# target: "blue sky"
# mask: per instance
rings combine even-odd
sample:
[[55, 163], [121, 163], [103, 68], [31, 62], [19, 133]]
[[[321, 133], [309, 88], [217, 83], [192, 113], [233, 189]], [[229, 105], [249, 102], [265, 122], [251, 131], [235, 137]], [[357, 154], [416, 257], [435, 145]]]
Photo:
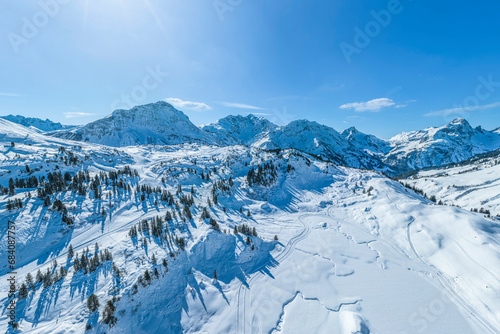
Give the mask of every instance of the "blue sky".
[[492, 129], [500, 126], [500, 46], [498, 42], [500, 2], [489, 1], [441, 3], [434, 1], [399, 1], [323, 0], [319, 1], [211, 0], [176, 1], [172, 0], [62, 0], [16, 1], [2, 0], [0, 39], [0, 114], [18, 114], [50, 119], [68, 124], [82, 124], [109, 115], [112, 110], [167, 99], [186, 113], [195, 124], [209, 123], [227, 115], [252, 113], [262, 115], [279, 124], [306, 118], [342, 130], [351, 126], [387, 139], [398, 132], [442, 125], [457, 117], [466, 117], [472, 125]]

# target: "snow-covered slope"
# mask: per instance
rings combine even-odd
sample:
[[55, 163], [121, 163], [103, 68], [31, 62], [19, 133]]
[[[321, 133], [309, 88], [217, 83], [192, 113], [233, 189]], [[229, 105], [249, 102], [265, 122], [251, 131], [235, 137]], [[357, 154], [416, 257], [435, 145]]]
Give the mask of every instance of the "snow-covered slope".
[[[498, 226], [480, 216], [457, 208], [436, 206], [378, 174], [339, 167], [285, 150], [280, 155], [239, 146], [223, 148], [184, 146], [166, 149], [139, 147], [123, 148], [124, 154], [134, 158], [131, 167], [138, 170], [139, 177], [122, 176], [123, 181], [132, 185], [149, 185], [167, 190], [174, 194], [179, 183], [187, 196], [194, 189], [193, 219], [182, 220], [183, 214], [153, 193], [141, 201], [140, 195], [102, 182], [102, 199], [95, 199], [91, 190], [84, 197], [68, 190], [54, 195], [66, 204], [75, 221], [73, 228], [65, 226], [56, 210], [42, 207], [42, 199], [23, 197], [30, 189], [17, 189], [15, 197], [23, 198], [24, 208], [1, 212], [2, 219], [15, 219], [18, 233], [18, 282], [23, 281], [26, 273], [50, 269], [54, 260], [69, 272], [45, 288], [40, 282], [18, 306], [21, 332], [83, 333], [88, 324], [95, 333], [255, 333], [394, 333], [423, 331], [427, 333], [489, 333], [498, 330], [499, 257]], [[69, 244], [80, 255], [88, 249], [91, 257], [97, 241], [101, 253], [106, 248], [111, 251], [114, 264], [105, 261], [93, 272], [75, 271], [72, 259], [66, 260]], [[130, 227], [158, 215], [164, 217], [167, 211], [176, 213], [174, 220], [163, 225], [167, 240], [139, 230], [137, 238], [128, 236]], [[248, 184], [246, 175], [248, 170], [272, 162], [276, 176], [269, 182]], [[228, 190], [217, 190], [218, 202], [211, 207], [206, 205], [214, 184], [230, 176], [235, 184]], [[114, 298], [116, 324], [112, 327], [102, 322], [105, 303]], [[233, 234], [234, 227], [244, 223], [256, 228], [259, 237], [247, 238], [243, 233]], [[214, 231], [207, 220], [199, 218], [205, 205], [223, 232]], [[94, 293], [101, 302], [97, 312], [89, 312], [85, 302]], [[6, 269], [2, 268], [0, 281], [1, 303], [6, 306]], [[172, 239], [185, 237], [187, 247], [183, 251]], [[201, 172], [213, 171], [215, 166], [218, 172], [210, 172], [210, 181], [201, 178]], [[0, 319], [0, 329], [6, 331], [6, 316]], [[0, 256], [6, 256], [6, 243], [2, 242]], [[1, 196], [2, 205], [11, 197]], [[125, 163], [117, 161], [116, 168], [122, 168]], [[100, 172], [98, 167], [91, 174], [92, 178]], [[12, 170], [12, 176], [21, 176], [17, 170]], [[145, 281], [146, 269], [152, 278]], [[174, 195], [176, 203], [181, 195]]]
[[[118, 164], [126, 164], [133, 161], [128, 154], [110, 147], [66, 140], [44, 135], [18, 124], [0, 118], [0, 186], [7, 186], [9, 178], [26, 178], [30, 176], [46, 177], [49, 172], [56, 172], [64, 169], [73, 173], [82, 169], [95, 168], [105, 170]], [[25, 169], [27, 165], [30, 170]]]
[[210, 133], [213, 134], [227, 145], [236, 145], [241, 144], [246, 145], [250, 145], [264, 135], [269, 131], [273, 130], [278, 127], [263, 117], [257, 117], [251, 114], [244, 116], [238, 115], [235, 116], [231, 115], [223, 118], [214, 123], [201, 126], [201, 129]]
[[450, 166], [443, 168], [435, 169], [431, 169], [414, 173], [410, 178], [401, 181], [418, 188], [426, 192], [428, 196], [435, 195], [437, 200], [449, 205], [457, 205], [464, 208], [471, 209], [481, 209], [488, 210], [493, 215], [500, 215], [500, 152], [496, 151], [496, 154], [489, 153], [490, 157], [479, 158], [461, 163], [457, 166]]
[[253, 146], [259, 148], [268, 150], [281, 149], [296, 149], [337, 163], [346, 166], [379, 170], [385, 170], [387, 169], [379, 159], [357, 147], [332, 128], [311, 121], [303, 120], [294, 121], [287, 125], [276, 129], [265, 134], [262, 138], [255, 142]]
[[167, 102], [161, 101], [154, 103], [145, 105], [137, 106], [129, 110], [116, 110], [110, 115], [104, 118], [75, 129], [68, 131], [59, 131], [51, 134], [57, 137], [87, 142], [99, 143], [105, 145], [117, 147], [137, 145], [172, 145], [186, 143], [216, 144], [220, 142], [217, 138], [201, 130], [193, 124], [185, 114], [175, 108]]
[[425, 129], [425, 130], [403, 133], [391, 138], [390, 143], [393, 148], [384, 159], [385, 162], [403, 171], [425, 168], [425, 167], [438, 166], [463, 161], [477, 154], [495, 150], [500, 148], [500, 133], [492, 131], [487, 131], [479, 127], [473, 129], [465, 119], [457, 119], [442, 127]]
[[35, 129], [35, 130], [39, 130], [43, 132], [46, 132], [72, 128], [75, 126], [67, 125], [63, 125], [60, 123], [53, 122], [48, 119], [44, 120], [37, 118], [30, 117], [26, 117], [19, 115], [8, 115], [6, 116], [0, 116], [0, 117], [9, 121], [15, 123], [22, 125], [26, 127], [31, 127]]
[[[51, 204], [46, 207], [36, 188], [16, 187], [14, 195], [0, 194], [0, 220], [16, 222], [16, 285], [23, 283], [27, 273], [50, 272], [49, 278], [37, 283], [17, 305], [17, 319], [22, 333], [395, 333], [497, 333], [500, 329], [500, 225], [477, 214], [455, 207], [437, 206], [378, 173], [336, 166], [292, 149], [275, 152], [242, 146], [221, 147], [190, 145], [166, 146], [135, 146], [112, 149], [89, 143], [78, 143], [40, 135], [22, 127], [5, 123], [0, 132], [10, 131], [1, 138], [0, 167], [6, 174], [0, 178], [0, 184], [6, 188], [9, 178], [48, 177], [48, 172], [66, 174], [48, 196]], [[0, 263], [0, 331], [7, 332], [8, 274], [7, 261]], [[333, 138], [346, 145], [339, 134], [313, 124], [302, 124], [302, 139], [309, 139], [310, 135], [333, 146]], [[6, 224], [0, 235], [0, 259], [8, 258]], [[76, 253], [92, 260], [86, 269], [75, 267]], [[100, 300], [97, 310], [91, 313], [86, 301], [92, 293]], [[64, 163], [69, 151], [82, 161], [74, 165]], [[101, 257], [99, 265], [95, 264], [96, 254], [105, 254], [105, 249], [112, 253], [112, 261]], [[14, 199], [22, 202], [22, 208], [6, 209], [7, 202]], [[116, 311], [105, 317], [110, 302]], [[66, 206], [66, 214], [56, 204], [58, 199]], [[107, 150], [111, 151], [108, 159], [99, 160]], [[64, 215], [72, 220], [72, 224], [62, 222]], [[130, 228], [140, 225], [135, 236]], [[70, 244], [75, 254], [68, 258]], [[42, 178], [39, 187], [48, 189]], [[28, 154], [30, 171], [25, 169]]]

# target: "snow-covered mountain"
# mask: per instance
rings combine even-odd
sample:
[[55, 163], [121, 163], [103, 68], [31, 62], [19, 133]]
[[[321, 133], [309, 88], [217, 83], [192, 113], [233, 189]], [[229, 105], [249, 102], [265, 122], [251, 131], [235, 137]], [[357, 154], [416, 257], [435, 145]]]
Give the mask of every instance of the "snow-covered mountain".
[[231, 115], [223, 118], [214, 123], [206, 125], [202, 125], [201, 129], [214, 135], [221, 140], [227, 145], [238, 145], [236, 144], [250, 145], [260, 138], [268, 132], [277, 128], [277, 126], [263, 117], [257, 117], [251, 114], [245, 116], [237, 115], [235, 116]]
[[268, 132], [260, 139], [256, 141], [252, 146], [267, 150], [284, 149], [296, 149], [336, 163], [341, 165], [353, 167], [380, 170], [385, 170], [387, 169], [379, 159], [353, 144], [334, 129], [316, 122], [305, 120], [296, 120], [285, 126], [280, 127]]
[[365, 150], [374, 154], [380, 154], [378, 155], [386, 154], [392, 149], [389, 142], [380, 139], [373, 135], [369, 135], [358, 131], [355, 127], [351, 127], [341, 132], [341, 135], [347, 140], [360, 149]]
[[252, 115], [244, 116], [227, 116], [214, 123], [198, 127], [191, 123], [187, 116], [166, 102], [159, 102], [135, 107], [129, 110], [117, 110], [107, 117], [74, 129], [54, 131], [49, 134], [57, 137], [80, 141], [98, 143], [115, 147], [152, 144], [157, 145], [171, 145], [187, 143], [207, 144], [223, 146], [234, 145], [251, 145], [263, 149], [280, 149], [293, 148], [346, 166], [379, 170], [391, 175], [402, 174], [412, 170], [442, 165], [465, 160], [475, 155], [500, 148], [500, 130], [487, 131], [479, 127], [473, 129], [465, 119], [457, 119], [442, 127], [433, 127], [422, 130], [402, 133], [386, 141], [363, 133], [354, 128], [349, 128], [340, 133], [329, 127], [305, 120], [295, 121], [280, 128], [264, 118]]
[[117, 147], [139, 145], [173, 145], [186, 143], [217, 144], [221, 141], [209, 133], [203, 131], [193, 124], [185, 114], [166, 102], [161, 101], [135, 107], [129, 110], [117, 109], [111, 115], [88, 124], [69, 131], [63, 131], [53, 132], [52, 135], [61, 138], [94, 143]]
[[433, 127], [423, 130], [402, 133], [390, 139], [392, 149], [384, 158], [385, 162], [401, 171], [405, 171], [423, 168], [433, 166], [438, 166], [465, 160], [475, 155], [500, 148], [500, 133], [493, 131], [486, 131], [480, 127], [474, 128], [464, 119], [459, 118], [444, 126], [440, 127]]
[[474, 128], [464, 119], [456, 119], [447, 125], [440, 127], [433, 127], [422, 130], [402, 133], [393, 137], [389, 141], [381, 140], [374, 136], [365, 134], [354, 128], [346, 129], [340, 134], [360, 150], [366, 151], [380, 158], [385, 163], [393, 168], [396, 173], [404, 173], [412, 170], [445, 165], [466, 160], [478, 154], [488, 152], [500, 148], [500, 130], [487, 131], [480, 127]]
[[15, 123], [22, 125], [29, 128], [30, 127], [40, 132], [47, 132], [65, 129], [70, 129], [75, 126], [69, 125], [63, 125], [59, 123], [54, 122], [48, 119], [44, 120], [40, 119], [41, 118], [26, 117], [19, 115], [8, 115], [6, 116], [0, 116], [0, 117], [9, 121]]

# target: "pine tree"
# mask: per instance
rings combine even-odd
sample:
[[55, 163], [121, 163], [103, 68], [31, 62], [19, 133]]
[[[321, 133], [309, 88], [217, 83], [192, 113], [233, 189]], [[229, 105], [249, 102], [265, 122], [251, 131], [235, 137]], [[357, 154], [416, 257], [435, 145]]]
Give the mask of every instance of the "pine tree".
[[144, 279], [149, 282], [151, 280], [151, 276], [150, 275], [149, 270], [146, 269], [145, 273], [144, 274]]
[[48, 268], [46, 273], [43, 277], [43, 287], [45, 288], [49, 287], [52, 283], [52, 275]]
[[215, 269], [214, 272], [213, 277], [217, 282], [217, 273]]
[[61, 266], [60, 269], [60, 277], [63, 278], [67, 275], [67, 269], [65, 269], [65, 268]]
[[26, 280], [26, 286], [27, 284], [28, 288], [32, 288], [34, 286], [33, 275], [32, 277], [31, 273], [28, 273], [26, 276], [25, 282]]
[[15, 195], [15, 183], [13, 179], [11, 177], [9, 180], [9, 193], [8, 193], [10, 196]]
[[43, 280], [43, 276], [40, 270], [39, 268], [36, 274], [36, 283], [41, 283]]
[[100, 304], [98, 298], [95, 294], [91, 294], [88, 298], [87, 302], [87, 306], [90, 311], [90, 312], [94, 312], [98, 309]]
[[71, 259], [74, 255], [74, 253], [72, 245], [70, 244], [69, 246], [67, 255], [68, 259]]
[[104, 324], [108, 324], [111, 326], [115, 325], [117, 320], [115, 316], [114, 315], [116, 308], [114, 304], [113, 300], [108, 300], [102, 315]]
[[201, 219], [205, 219], [210, 218], [210, 216], [209, 212], [208, 212], [206, 207], [203, 207], [202, 213], [201, 215]]
[[168, 211], [167, 211], [165, 216], [165, 220], [168, 221], [172, 221], [172, 216], [170, 212]]
[[49, 196], [46, 196], [44, 200], [43, 206], [46, 207], [50, 206], [51, 204], [51, 202]]
[[152, 263], [152, 264], [156, 265], [157, 264], [157, 260], [156, 259], [155, 254], [153, 254], [151, 259]]
[[21, 300], [25, 299], [28, 295], [28, 289], [25, 283], [23, 282], [20, 287], [18, 294], [18, 299]]

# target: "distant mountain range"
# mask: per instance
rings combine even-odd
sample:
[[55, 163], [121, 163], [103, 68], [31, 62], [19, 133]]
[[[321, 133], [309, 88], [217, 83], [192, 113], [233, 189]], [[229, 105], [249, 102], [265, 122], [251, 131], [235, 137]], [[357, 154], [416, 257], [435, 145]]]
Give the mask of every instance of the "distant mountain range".
[[307, 120], [298, 120], [284, 126], [277, 126], [264, 118], [252, 115], [244, 116], [227, 116], [214, 123], [198, 127], [192, 123], [186, 115], [166, 102], [159, 102], [137, 106], [129, 110], [116, 110], [111, 115], [85, 125], [76, 127], [69, 127], [46, 120], [9, 115], [2, 118], [59, 138], [94, 143], [115, 147], [139, 145], [172, 145], [190, 143], [221, 146], [244, 145], [266, 150], [287, 149], [296, 149], [318, 157], [341, 165], [382, 171], [390, 175], [401, 174], [412, 170], [458, 162], [468, 159], [478, 154], [489, 152], [500, 148], [500, 127], [492, 131], [485, 130], [480, 127], [474, 128], [464, 119], [457, 119], [442, 127], [433, 127], [422, 130], [402, 133], [386, 141], [359, 131], [353, 127], [339, 133], [335, 129]]
[[32, 129], [38, 132], [46, 132], [59, 130], [70, 129], [75, 126], [69, 125], [63, 125], [60, 123], [53, 122], [48, 119], [44, 120], [38, 118], [30, 117], [26, 117], [19, 115], [13, 116], [15, 115], [9, 115], [5, 116], [0, 116], [2, 118], [14, 123], [16, 123]]

